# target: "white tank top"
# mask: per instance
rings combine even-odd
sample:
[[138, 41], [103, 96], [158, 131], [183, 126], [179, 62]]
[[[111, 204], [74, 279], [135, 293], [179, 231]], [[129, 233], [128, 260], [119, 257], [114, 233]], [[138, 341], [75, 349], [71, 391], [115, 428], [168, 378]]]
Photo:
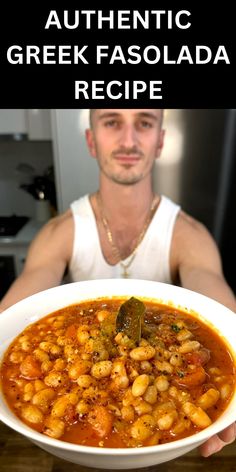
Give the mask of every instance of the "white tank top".
[[[89, 196], [87, 195], [71, 203], [71, 208], [74, 220], [74, 234], [73, 251], [69, 266], [69, 273], [72, 281], [78, 281], [96, 279], [118, 278], [122, 277], [123, 270], [119, 263], [111, 265], [105, 261], [100, 245], [100, 242], [94, 213], [89, 200]], [[166, 197], [162, 196], [159, 205], [147, 230], [143, 239], [138, 248], [134, 259], [129, 267], [129, 277], [139, 279], [159, 281], [167, 283], [171, 283], [170, 265], [170, 249], [174, 226], [180, 207]], [[129, 263], [130, 256], [122, 262]]]

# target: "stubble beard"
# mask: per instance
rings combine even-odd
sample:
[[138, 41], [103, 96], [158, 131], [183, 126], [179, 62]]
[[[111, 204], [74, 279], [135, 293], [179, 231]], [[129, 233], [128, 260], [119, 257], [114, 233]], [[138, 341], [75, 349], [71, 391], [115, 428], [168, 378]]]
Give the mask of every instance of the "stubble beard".
[[[109, 168], [109, 162], [107, 159], [104, 164], [98, 158], [98, 164], [101, 172], [110, 180], [117, 184], [127, 186], [134, 185], [141, 181], [150, 170], [151, 173], [151, 170], [145, 169], [139, 171], [133, 167], [134, 166], [128, 163], [127, 164], [123, 163], [121, 171], [115, 171]], [[123, 153], [128, 156], [132, 154], [137, 155], [141, 160], [145, 157], [142, 151], [135, 147], [131, 148], [123, 148], [123, 147], [112, 152], [111, 159], [115, 159], [116, 155]]]
[[[99, 162], [99, 166], [101, 173], [103, 173], [108, 179], [117, 184], [127, 186], [134, 185], [139, 182], [141, 181], [144, 176], [143, 172], [136, 174], [122, 175], [123, 173], [122, 171], [120, 174], [117, 172], [108, 172]], [[133, 166], [127, 164], [122, 167], [128, 171]]]

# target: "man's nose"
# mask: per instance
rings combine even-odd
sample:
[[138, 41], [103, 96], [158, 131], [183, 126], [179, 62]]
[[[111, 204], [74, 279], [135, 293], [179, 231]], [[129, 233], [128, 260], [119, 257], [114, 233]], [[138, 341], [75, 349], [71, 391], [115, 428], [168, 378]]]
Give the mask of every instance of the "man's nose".
[[132, 125], [125, 125], [122, 130], [121, 138], [122, 140], [122, 145], [128, 148], [129, 148], [137, 144], [138, 140], [137, 131], [136, 131], [134, 126]]

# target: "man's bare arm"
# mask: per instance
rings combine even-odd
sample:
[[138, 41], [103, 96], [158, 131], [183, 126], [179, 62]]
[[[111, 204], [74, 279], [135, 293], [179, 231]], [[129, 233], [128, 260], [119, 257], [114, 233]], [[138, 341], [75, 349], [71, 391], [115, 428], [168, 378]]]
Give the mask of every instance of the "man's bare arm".
[[[201, 293], [214, 299], [223, 304], [231, 310], [236, 311], [236, 302], [234, 294], [224, 278], [219, 252], [215, 243], [209, 233], [203, 226], [186, 215], [182, 214], [179, 221], [177, 233], [174, 244], [174, 248], [175, 264], [177, 260], [179, 278], [182, 286], [191, 290]], [[236, 437], [236, 424], [234, 423], [227, 428], [207, 441], [200, 447], [200, 453], [206, 457], [221, 450], [225, 445], [234, 441]]]
[[197, 222], [187, 215], [182, 214], [181, 219], [177, 233], [174, 250], [178, 268], [178, 275], [182, 286], [189, 289], [203, 294], [218, 301], [234, 311], [236, 311], [236, 302], [234, 294], [224, 278], [220, 255], [217, 247], [213, 239], [205, 227], [201, 224]]
[[47, 224], [43, 228], [32, 243], [29, 250], [25, 266], [21, 274], [12, 285], [0, 303], [0, 311], [2, 311], [18, 301], [37, 292], [59, 285], [62, 279], [66, 267], [69, 261], [72, 248], [73, 234], [73, 223], [71, 215], [67, 212], [66, 214], [52, 220]]
[[182, 286], [189, 289], [203, 294], [221, 303], [226, 306], [233, 311], [236, 311], [236, 303], [234, 295], [228, 284], [226, 282], [224, 278], [223, 274], [217, 273], [206, 269], [189, 267], [185, 266], [187, 267], [182, 267], [181, 274], [180, 278]]

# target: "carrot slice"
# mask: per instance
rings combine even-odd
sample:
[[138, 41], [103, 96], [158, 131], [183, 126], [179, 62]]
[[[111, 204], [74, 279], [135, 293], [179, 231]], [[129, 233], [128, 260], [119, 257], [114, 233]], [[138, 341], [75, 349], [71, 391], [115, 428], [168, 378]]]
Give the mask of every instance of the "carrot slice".
[[70, 325], [69, 325], [66, 330], [65, 335], [68, 338], [76, 338], [76, 337], [78, 326], [77, 326], [74, 324]]
[[185, 355], [186, 361], [187, 359], [188, 364], [200, 365], [204, 365], [209, 361], [210, 357], [210, 351], [207, 349], [201, 349], [201, 350], [193, 352], [188, 353]]
[[183, 386], [187, 388], [190, 388], [203, 384], [206, 378], [206, 373], [203, 367], [199, 366], [194, 370], [181, 372], [182, 376], [177, 376], [175, 377], [175, 381], [179, 386]]
[[27, 355], [20, 365], [20, 371], [23, 377], [27, 379], [35, 379], [39, 378], [42, 374], [40, 367], [40, 365], [35, 359], [32, 355]]
[[103, 406], [97, 406], [93, 408], [89, 411], [88, 417], [88, 421], [91, 425], [96, 434], [101, 438], [103, 438], [107, 436], [111, 433], [113, 421], [113, 417], [111, 413]]

